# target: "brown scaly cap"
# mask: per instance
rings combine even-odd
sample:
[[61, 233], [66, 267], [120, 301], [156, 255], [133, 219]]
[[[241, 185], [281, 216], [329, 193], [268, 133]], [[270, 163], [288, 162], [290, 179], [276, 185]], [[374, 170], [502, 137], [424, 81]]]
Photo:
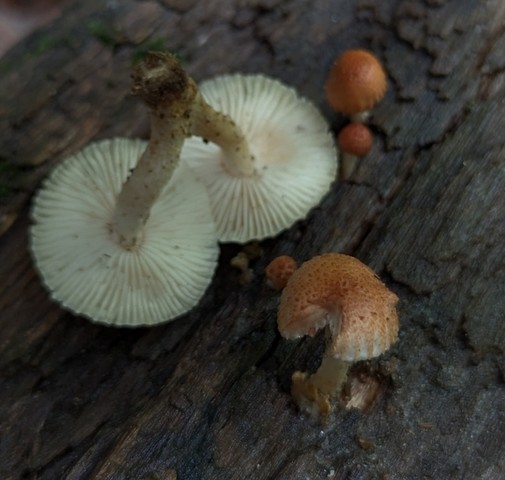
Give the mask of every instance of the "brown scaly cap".
[[328, 102], [332, 108], [346, 115], [353, 114], [369, 110], [382, 99], [386, 91], [387, 84], [385, 72], [379, 60], [371, 53], [365, 50], [356, 49], [344, 52], [335, 62], [331, 68], [325, 85], [326, 97]]
[[287, 338], [295, 338], [305, 335], [313, 335], [321, 328], [328, 326], [331, 334], [329, 349], [335, 357], [348, 361], [357, 361], [377, 356], [386, 350], [397, 338], [399, 323], [398, 316], [395, 308], [398, 298], [393, 292], [389, 291], [372, 270], [356, 258], [341, 254], [330, 253], [315, 257], [302, 265], [291, 277], [282, 294], [278, 315], [278, 327], [281, 335]]

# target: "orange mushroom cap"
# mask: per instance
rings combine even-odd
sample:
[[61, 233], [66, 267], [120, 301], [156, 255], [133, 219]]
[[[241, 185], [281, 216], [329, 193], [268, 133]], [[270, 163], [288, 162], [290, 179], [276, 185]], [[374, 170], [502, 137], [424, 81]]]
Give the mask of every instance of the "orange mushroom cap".
[[328, 325], [331, 335], [329, 349], [334, 357], [347, 361], [356, 361], [374, 357], [387, 350], [397, 338], [399, 322], [395, 306], [398, 300], [397, 296], [386, 288], [374, 271], [354, 257], [341, 254], [330, 253], [315, 257], [303, 264], [291, 277], [281, 296], [278, 318], [278, 327], [282, 336], [289, 339], [297, 338], [304, 335], [314, 335], [320, 329]]
[[269, 263], [265, 270], [265, 274], [268, 281], [273, 288], [280, 290], [284, 288], [297, 267], [296, 261], [290, 256], [283, 255], [275, 258]]
[[343, 128], [339, 133], [337, 139], [338, 146], [343, 153], [346, 153], [360, 157], [366, 155], [371, 149], [373, 142], [373, 136], [371, 131], [367, 126], [362, 123], [350, 123]]
[[327, 101], [333, 109], [347, 115], [369, 110], [384, 96], [387, 85], [386, 75], [380, 61], [371, 53], [365, 50], [356, 49], [344, 52], [334, 63], [331, 68], [325, 84], [325, 89]]

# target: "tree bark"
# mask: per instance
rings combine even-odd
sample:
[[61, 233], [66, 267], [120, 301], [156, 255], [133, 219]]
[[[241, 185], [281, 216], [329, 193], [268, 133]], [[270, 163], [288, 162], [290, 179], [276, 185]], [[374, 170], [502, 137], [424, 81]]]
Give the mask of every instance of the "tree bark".
[[[203, 2], [177, 0], [102, 2], [69, 2], [63, 16], [22, 42], [0, 61], [0, 217], [4, 232], [0, 240], [0, 471], [1, 479], [380, 479], [501, 479], [505, 477], [505, 261], [502, 250], [505, 233], [505, 115], [505, 5], [503, 1], [375, 0], [210, 0]], [[51, 301], [34, 269], [28, 249], [29, 199], [42, 178], [60, 161], [94, 139], [117, 136], [148, 136], [147, 115], [140, 101], [129, 95], [131, 65], [148, 49], [165, 48], [178, 54], [196, 81], [228, 72], [263, 72], [293, 86], [320, 107], [337, 133], [346, 120], [325, 106], [322, 84], [334, 57], [351, 46], [370, 49], [382, 59], [390, 79], [387, 95], [368, 120], [375, 135], [374, 148], [347, 182], [335, 182], [328, 196], [308, 217], [279, 236], [261, 243], [264, 254], [252, 264], [254, 279], [243, 285], [229, 261], [242, 247], [224, 245], [215, 279], [198, 307], [172, 323], [148, 329], [127, 330], [101, 327], [64, 311]], [[341, 407], [326, 425], [318, 425], [298, 413], [289, 395], [291, 374], [296, 370], [316, 370], [323, 350], [323, 336], [291, 342], [281, 339], [276, 329], [278, 294], [265, 285], [263, 271], [271, 258], [287, 253], [301, 262], [317, 254], [331, 251], [351, 253], [372, 267], [400, 298], [400, 339], [382, 358], [354, 367], [354, 378], [374, 378], [381, 394], [367, 412]]]

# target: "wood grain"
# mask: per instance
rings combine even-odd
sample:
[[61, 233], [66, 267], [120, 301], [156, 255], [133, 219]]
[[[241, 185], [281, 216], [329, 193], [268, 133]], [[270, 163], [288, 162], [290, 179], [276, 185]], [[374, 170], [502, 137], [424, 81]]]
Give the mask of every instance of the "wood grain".
[[[505, 235], [505, 115], [505, 6], [501, 0], [401, 0], [347, 2], [342, 0], [209, 0], [205, 2], [169, 0], [68, 2], [64, 15], [11, 50], [0, 63], [0, 209], [6, 230], [0, 240], [0, 479], [313, 479], [501, 479], [505, 477], [505, 321], [505, 262], [502, 249]], [[177, 321], [150, 329], [115, 329], [98, 326], [61, 310], [49, 297], [33, 268], [28, 249], [29, 200], [41, 179], [63, 158], [93, 140], [113, 136], [148, 136], [147, 118], [141, 103], [129, 94], [131, 64], [147, 49], [166, 48], [180, 55], [189, 72], [198, 80], [226, 72], [263, 72], [290, 84], [321, 107], [336, 132], [346, 120], [326, 108], [321, 87], [333, 58], [344, 49], [357, 46], [371, 49], [382, 59], [391, 78], [387, 95], [369, 120], [377, 142], [349, 182], [335, 182], [329, 195], [307, 218], [278, 237], [262, 242], [263, 256], [252, 264], [254, 279], [244, 286], [228, 263], [241, 247], [223, 246], [217, 275], [198, 307]], [[316, 369], [323, 349], [323, 336], [296, 342], [282, 341], [276, 330], [277, 294], [264, 285], [263, 270], [273, 257], [284, 252], [301, 261], [328, 250], [354, 254], [374, 268], [400, 298], [401, 340], [382, 358], [355, 368], [354, 373], [373, 372], [381, 381], [383, 396], [368, 413], [340, 408], [328, 425], [314, 424], [297, 412], [289, 396], [290, 376], [295, 369]]]

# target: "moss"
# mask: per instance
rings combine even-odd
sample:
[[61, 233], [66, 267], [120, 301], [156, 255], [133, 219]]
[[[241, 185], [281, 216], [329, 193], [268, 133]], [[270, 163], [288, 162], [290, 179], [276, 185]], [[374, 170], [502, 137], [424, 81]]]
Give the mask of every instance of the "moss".
[[[159, 37], [148, 39], [141, 43], [136, 46], [133, 52], [132, 57], [132, 64], [135, 65], [145, 58], [146, 54], [151, 51], [164, 51], [162, 52], [170, 51], [166, 45], [166, 39]], [[181, 64], [184, 64], [187, 60], [187, 55], [181, 52], [169, 52], [175, 55]]]
[[5, 60], [0, 63], [0, 73], [7, 74], [13, 70], [21, 63], [28, 61], [56, 48], [65, 47], [63, 48], [68, 48], [72, 46], [72, 39], [68, 37], [44, 35], [31, 41], [26, 50], [22, 55], [21, 62]]
[[0, 183], [0, 200], [4, 200], [9, 197], [14, 193], [14, 190], [6, 185]]
[[39, 38], [31, 47], [27, 55], [31, 57], [39, 56], [46, 52], [58, 47], [67, 47], [71, 44], [70, 39], [65, 37], [55, 36], [46, 35]]
[[0, 175], [2, 174], [15, 172], [17, 170], [15, 166], [9, 162], [5, 160], [0, 160]]
[[100, 19], [96, 19], [90, 21], [87, 25], [89, 32], [104, 45], [113, 48], [120, 44], [123, 38], [123, 34], [112, 26]]
[[13, 70], [15, 66], [15, 64], [14, 62], [4, 61], [2, 62], [0, 62], [0, 73], [2, 74], [6, 74]]

